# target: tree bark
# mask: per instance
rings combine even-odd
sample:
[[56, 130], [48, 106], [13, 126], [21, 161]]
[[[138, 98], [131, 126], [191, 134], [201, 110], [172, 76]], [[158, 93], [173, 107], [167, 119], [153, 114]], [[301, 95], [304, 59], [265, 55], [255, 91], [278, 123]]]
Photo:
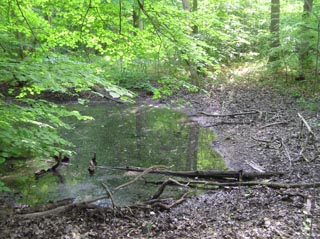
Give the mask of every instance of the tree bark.
[[183, 8], [184, 10], [189, 11], [190, 11], [190, 4], [189, 0], [182, 0]]
[[[141, 9], [138, 2], [136, 1], [134, 1], [133, 8], [132, 19], [133, 17], [133, 27], [138, 28], [136, 29], [142, 30], [144, 29], [144, 25], [143, 20], [141, 14]], [[144, 0], [140, 0], [140, 4], [143, 6], [144, 4]]]
[[[211, 171], [213, 170], [205, 171], [181, 171], [159, 170], [153, 170], [148, 173], [159, 174], [161, 174], [174, 176], [194, 178], [212, 179], [225, 180], [232, 179], [239, 180], [239, 177], [240, 178], [245, 181], [246, 180], [250, 180], [258, 178], [267, 178], [275, 176], [280, 176], [284, 174], [280, 172], [267, 172], [263, 173], [257, 172], [253, 172], [231, 171]], [[146, 170], [146, 168], [135, 167], [131, 167], [127, 166], [128, 167], [110, 167], [110, 169], [114, 169], [130, 171], [142, 172]]]
[[[193, 12], [199, 11], [198, 10], [198, 0], [193, 0]], [[194, 35], [198, 34], [199, 30], [197, 25], [195, 25], [197, 24], [193, 25], [193, 33]]]
[[[275, 189], [287, 188], [316, 188], [320, 187], [320, 182], [308, 183], [290, 183], [268, 182], [259, 181], [241, 182], [233, 182], [223, 183], [208, 181], [178, 181], [170, 179], [169, 180], [163, 181], [146, 181], [146, 183], [155, 184], [159, 185], [159, 184], [167, 186], [171, 185], [183, 187], [195, 187], [199, 188], [200, 184], [206, 187], [205, 189], [207, 190], [220, 188], [229, 187], [239, 187], [243, 186], [246, 187], [263, 186]], [[159, 187], [158, 191], [163, 191], [161, 187]], [[211, 188], [207, 186], [211, 186], [213, 188]]]
[[270, 46], [271, 48], [271, 53], [269, 57], [269, 63], [279, 60], [279, 55], [277, 52], [279, 51], [275, 50], [279, 47], [280, 47], [280, 0], [271, 0], [271, 15], [270, 24], [271, 42]]
[[307, 26], [309, 19], [311, 15], [313, 4], [313, 0], [304, 0], [303, 11], [302, 18], [303, 24], [301, 30], [301, 43], [299, 53], [300, 70], [299, 75], [296, 79], [299, 80], [304, 80], [305, 78], [305, 72], [309, 65], [308, 58], [308, 54], [310, 46], [309, 41], [311, 40], [306, 37], [307, 35], [308, 30]]
[[[197, 66], [189, 60], [185, 60], [189, 69], [189, 74], [193, 85], [200, 86], [200, 78], [197, 71]], [[188, 0], [182, 0], [183, 9], [188, 12], [191, 12], [190, 1]], [[192, 29], [193, 29], [192, 34], [190, 31], [190, 35], [194, 34], [194, 32], [195, 30], [193, 26]], [[197, 1], [195, 1], [192, 3], [196, 2], [196, 6], [197, 8]], [[193, 5], [193, 11], [195, 6], [195, 5]]]

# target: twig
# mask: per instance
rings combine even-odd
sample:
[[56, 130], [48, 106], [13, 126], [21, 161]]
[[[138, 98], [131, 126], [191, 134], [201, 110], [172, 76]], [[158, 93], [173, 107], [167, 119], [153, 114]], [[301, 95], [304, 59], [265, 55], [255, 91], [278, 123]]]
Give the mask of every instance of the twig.
[[[30, 24], [29, 20], [26, 17], [24, 13], [18, 0], [16, 0], [16, 3], [19, 10], [29, 29], [32, 35], [37, 43], [40, 43], [40, 42], [33, 29]], [[44, 49], [42, 45], [40, 44], [40, 48], [44, 51]]]
[[167, 167], [160, 165], [156, 165], [158, 166], [152, 166], [148, 168], [145, 169], [142, 173], [137, 176], [132, 180], [119, 186], [114, 189], [113, 193], [114, 193], [119, 190], [128, 186], [136, 181], [145, 175], [153, 171], [161, 169], [165, 169]]
[[82, 21], [80, 27], [80, 39], [82, 39], [83, 29], [85, 21], [89, 12], [92, 7], [92, 0], [89, 0], [89, 5], [87, 9], [83, 18], [82, 17]]
[[105, 189], [109, 196], [111, 200], [113, 209], [115, 209], [115, 205], [112, 193], [111, 192], [109, 189], [109, 187], [104, 183], [102, 183], [102, 185]]
[[303, 123], [306, 127], [308, 131], [311, 135], [315, 137], [315, 135], [312, 130], [308, 123], [300, 113], [298, 113], [299, 118], [301, 119]]
[[163, 192], [166, 186], [170, 184], [175, 184], [182, 187], [188, 187], [188, 184], [185, 185], [180, 183], [177, 181], [171, 178], [169, 178], [169, 179], [163, 182], [160, 186], [157, 191], [152, 197], [152, 199], [156, 199], [160, 197], [160, 196]]
[[305, 148], [304, 148], [299, 152], [299, 156], [301, 156], [306, 162], [310, 162], [310, 160], [305, 156], [303, 152], [304, 152]]
[[259, 139], [252, 136], [251, 135], [251, 139], [255, 140], [256, 141], [265, 143], [269, 144], [273, 142], [270, 140]]
[[187, 196], [188, 192], [187, 192], [183, 194], [180, 199], [177, 200], [171, 204], [167, 205], [168, 204], [160, 203], [160, 202], [152, 204], [152, 207], [158, 206], [167, 210], [168, 210], [177, 205], [183, 202], [184, 201], [186, 196]]
[[222, 122], [218, 122], [214, 124], [204, 126], [205, 128], [221, 125], [240, 125], [249, 124], [252, 122], [236, 122], [224, 121], [220, 121]]
[[251, 167], [259, 172], [264, 173], [265, 171], [263, 168], [252, 161], [250, 161], [246, 160], [246, 163]]
[[[316, 157], [319, 155], [319, 150], [317, 145], [317, 141], [315, 133], [313, 132], [309, 124], [308, 123], [300, 113], [298, 113], [299, 118], [301, 119], [302, 125], [303, 126], [304, 124], [308, 132], [308, 136], [307, 134], [304, 145], [299, 153], [299, 155], [303, 157], [306, 161], [306, 157], [303, 154], [308, 144], [310, 138], [311, 141], [312, 139], [312, 143], [315, 150], [317, 154]], [[302, 131], [302, 127], [301, 126], [301, 131]], [[302, 136], [302, 132], [300, 133]]]
[[289, 121], [279, 121], [281, 122], [276, 122], [268, 124], [265, 125], [260, 127], [260, 129], [262, 129], [273, 126], [283, 124], [287, 124], [291, 122]]
[[214, 117], [232, 117], [242, 115], [244, 115], [257, 114], [262, 112], [256, 110], [255, 111], [243, 112], [238, 113], [222, 114], [213, 114], [202, 111], [198, 113], [200, 114], [203, 114], [207, 116]]
[[292, 165], [292, 159], [290, 155], [289, 151], [285, 143], [284, 142], [284, 141], [281, 137], [281, 144], [283, 147], [285, 151], [285, 153], [289, 161], [289, 166], [291, 169]]

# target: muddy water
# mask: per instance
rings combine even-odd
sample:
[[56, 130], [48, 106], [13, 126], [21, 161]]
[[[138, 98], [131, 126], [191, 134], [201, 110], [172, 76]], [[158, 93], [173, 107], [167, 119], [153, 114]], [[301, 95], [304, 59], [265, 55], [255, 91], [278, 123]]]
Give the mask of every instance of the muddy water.
[[[32, 173], [42, 167], [44, 162], [14, 162], [18, 167], [11, 162], [3, 165], [0, 171], [2, 180], [16, 192], [19, 192], [20, 197], [19, 202], [26, 204], [33, 205], [44, 203], [50, 200], [58, 200], [66, 198], [73, 198], [77, 201], [85, 200], [105, 194], [105, 190], [101, 183], [107, 184], [111, 190], [117, 186], [130, 180], [134, 177], [133, 173], [110, 169], [111, 166], [133, 166], [148, 167], [154, 165], [161, 165], [170, 166], [172, 170], [193, 170], [212, 169], [223, 170], [227, 168], [221, 156], [213, 151], [210, 145], [216, 136], [211, 132], [198, 126], [182, 113], [165, 108], [147, 107], [113, 107], [100, 104], [87, 106], [69, 106], [70, 108], [78, 110], [83, 114], [93, 116], [94, 120], [84, 122], [70, 121], [73, 130], [64, 133], [64, 137], [72, 142], [75, 146], [76, 155], [72, 157], [69, 164], [61, 167], [58, 174], [49, 174], [36, 180]], [[155, 186], [146, 184], [142, 182], [136, 182], [129, 187], [118, 192], [114, 196], [117, 204], [122, 205], [148, 199], [156, 190]], [[98, 165], [94, 175], [90, 176], [87, 169], [90, 160], [93, 156], [95, 151]], [[163, 176], [150, 175], [148, 179], [163, 179]], [[177, 189], [167, 191], [167, 196], [174, 195]], [[100, 203], [110, 203], [108, 200]]]

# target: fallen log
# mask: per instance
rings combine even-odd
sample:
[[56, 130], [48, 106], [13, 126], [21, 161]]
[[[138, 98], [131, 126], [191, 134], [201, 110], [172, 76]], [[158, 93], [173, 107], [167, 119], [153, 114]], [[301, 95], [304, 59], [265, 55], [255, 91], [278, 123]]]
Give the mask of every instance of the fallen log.
[[[73, 209], [71, 208], [80, 207], [87, 207], [91, 204], [97, 201], [104, 199], [110, 198], [112, 202], [113, 210], [115, 210], [116, 206], [114, 202], [113, 195], [113, 194], [119, 190], [129, 186], [130, 185], [145, 175], [149, 173], [150, 173], [150, 171], [159, 169], [163, 168], [163, 166], [155, 165], [157, 166], [152, 166], [144, 170], [137, 176], [132, 180], [123, 184], [122, 184], [114, 189], [113, 192], [110, 191], [106, 184], [102, 184], [106, 190], [107, 194], [85, 201], [76, 203], [71, 202], [65, 205], [58, 205], [57, 207], [51, 208], [48, 210], [38, 212], [26, 213], [19, 214], [18, 213], [19, 217], [26, 218], [40, 217], [43, 216], [54, 215]], [[171, 207], [174, 206], [173, 204]]]
[[214, 187], [216, 188], [210, 188], [206, 187], [205, 189], [207, 190], [220, 188], [229, 187], [238, 187], [243, 186], [247, 187], [254, 186], [263, 186], [275, 189], [287, 188], [316, 188], [320, 187], [320, 182], [308, 183], [290, 183], [268, 182], [261, 182], [257, 181], [245, 182], [234, 182], [224, 183], [205, 181], [184, 181], [174, 182], [169, 180], [165, 181], [146, 181], [145, 179], [145, 183], [155, 184], [157, 185], [161, 184], [162, 185], [164, 184], [174, 186], [179, 186], [181, 185], [191, 187], [196, 187], [200, 185], [205, 186], [209, 186]]
[[[149, 173], [157, 174], [161, 174], [173, 176], [183, 177], [196, 178], [209, 179], [224, 180], [228, 180], [247, 181], [259, 178], [268, 178], [276, 176], [280, 176], [284, 174], [281, 172], [243, 172], [242, 170], [238, 171], [211, 171], [213, 170], [205, 171], [174, 171], [162, 169], [161, 170], [157, 169], [152, 169]], [[126, 166], [123, 167], [120, 166], [116, 167], [106, 167], [111, 169], [131, 171], [142, 172], [146, 170], [146, 168]]]

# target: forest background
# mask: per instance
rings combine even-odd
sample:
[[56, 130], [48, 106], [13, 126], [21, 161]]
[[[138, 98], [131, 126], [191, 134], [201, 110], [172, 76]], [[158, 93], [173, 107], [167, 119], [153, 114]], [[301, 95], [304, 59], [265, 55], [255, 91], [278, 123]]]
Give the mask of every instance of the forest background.
[[[241, 80], [251, 85], [270, 84], [295, 97], [303, 103], [308, 99], [319, 100], [319, 75], [320, 3], [312, 0], [216, 0], [133, 0], [129, 1], [113, 0], [0, 0], [0, 163], [11, 158], [38, 158], [51, 156], [60, 153], [71, 155], [71, 144], [59, 136], [61, 129], [69, 130], [70, 126], [64, 122], [65, 117], [76, 117], [80, 120], [89, 120], [90, 117], [82, 116], [76, 111], [68, 111], [61, 105], [48, 100], [48, 95], [68, 95], [82, 104], [88, 103], [83, 93], [112, 98], [123, 101], [131, 101], [136, 94], [131, 90], [138, 89], [148, 92], [155, 98], [167, 97], [182, 89], [191, 93], [200, 91], [225, 79], [235, 79], [229, 74], [235, 69], [246, 69], [256, 74]], [[320, 107], [308, 100], [307, 105], [312, 108]], [[0, 182], [0, 190], [5, 190], [4, 186]]]

